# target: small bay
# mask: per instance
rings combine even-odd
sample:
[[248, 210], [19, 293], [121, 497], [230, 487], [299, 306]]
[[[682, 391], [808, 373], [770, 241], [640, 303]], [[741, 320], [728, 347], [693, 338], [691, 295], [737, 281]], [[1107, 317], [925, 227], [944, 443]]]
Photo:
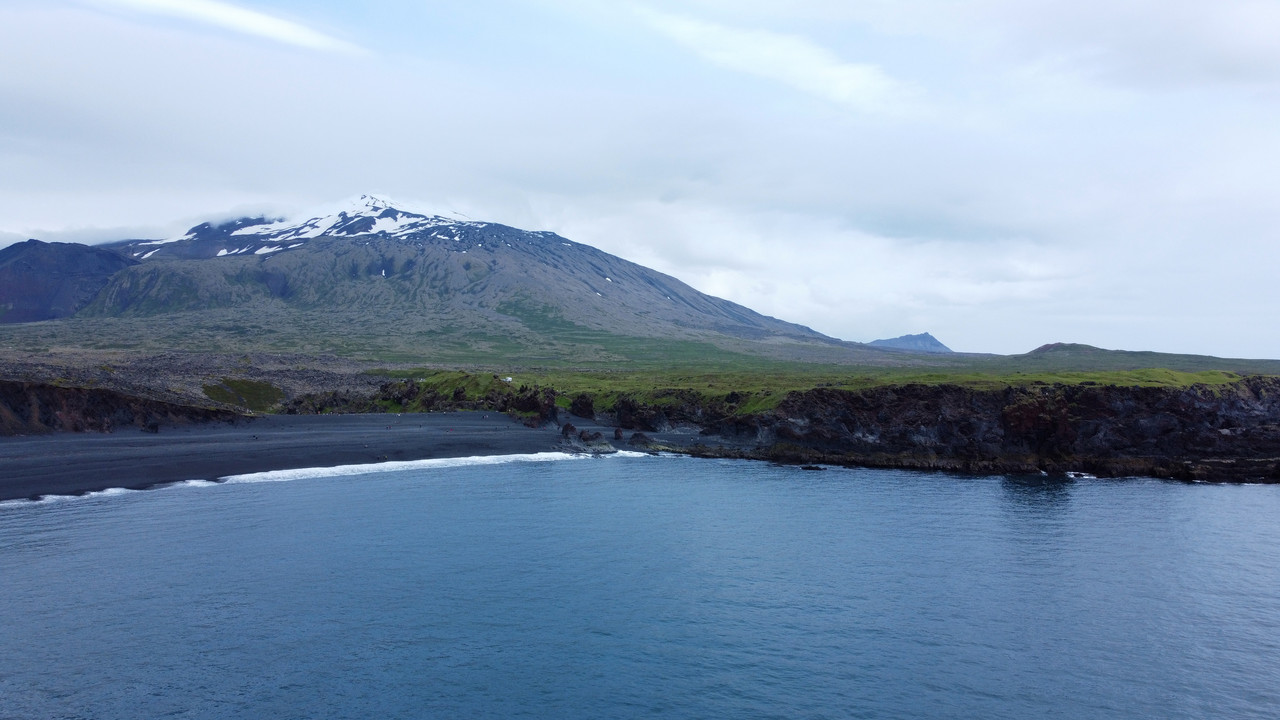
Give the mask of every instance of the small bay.
[[835, 468], [814, 472], [753, 462], [643, 456], [453, 465], [334, 476], [287, 475], [291, 481], [201, 484], [0, 506], [0, 717], [368, 717], [1101, 718], [1276, 717], [1280, 703], [1280, 486], [1188, 485], [1140, 478], [1120, 480], [989, 477]]

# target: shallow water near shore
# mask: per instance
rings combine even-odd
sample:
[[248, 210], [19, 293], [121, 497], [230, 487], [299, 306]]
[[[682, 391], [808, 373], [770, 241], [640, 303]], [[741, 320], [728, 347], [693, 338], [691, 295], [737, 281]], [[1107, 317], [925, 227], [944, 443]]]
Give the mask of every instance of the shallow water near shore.
[[1188, 485], [1158, 481], [984, 477], [836, 468], [813, 472], [752, 462], [647, 456], [449, 464], [358, 474], [300, 472], [220, 484], [205, 483], [0, 507], [0, 717], [637, 717], [1062, 717], [1276, 717], [1280, 704], [1280, 487]]

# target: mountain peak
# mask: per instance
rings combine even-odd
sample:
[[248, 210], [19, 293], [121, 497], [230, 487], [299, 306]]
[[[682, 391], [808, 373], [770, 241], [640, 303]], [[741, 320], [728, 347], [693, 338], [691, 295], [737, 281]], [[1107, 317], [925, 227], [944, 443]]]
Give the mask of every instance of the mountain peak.
[[437, 226], [465, 222], [441, 216], [408, 209], [404, 203], [398, 203], [386, 197], [363, 194], [338, 205], [293, 218], [245, 226], [230, 233], [235, 236], [269, 236], [271, 240], [279, 242], [304, 241], [323, 235], [332, 236], [351, 236], [371, 234], [385, 234], [393, 236], [402, 236]]
[[378, 216], [387, 211], [404, 214], [418, 215], [426, 217], [431, 215], [426, 212], [418, 212], [408, 207], [403, 203], [398, 203], [390, 198], [368, 194], [363, 194], [356, 197], [350, 198], [340, 205], [335, 213], [325, 213], [332, 214], [345, 212], [349, 215], [369, 215]]
[[433, 213], [414, 204], [395, 201], [386, 196], [362, 194], [337, 203], [282, 217], [246, 217], [219, 223], [204, 222], [191, 228], [181, 236], [158, 240], [124, 241], [112, 244], [117, 250], [137, 260], [174, 258], [185, 259], [242, 255], [264, 255], [298, 248], [317, 238], [353, 238], [361, 236], [377, 236], [402, 240], [413, 238], [458, 241], [462, 232], [482, 230], [492, 224], [472, 221], [457, 213], [449, 213], [452, 217]]
[[361, 194], [352, 204], [362, 205], [365, 207], [373, 209], [384, 209], [393, 208], [394, 204], [391, 200], [368, 194]]
[[881, 339], [870, 342], [869, 345], [883, 348], [932, 353], [949, 353], [954, 352], [935, 338], [930, 333], [926, 333], [904, 335], [896, 338], [888, 339]]

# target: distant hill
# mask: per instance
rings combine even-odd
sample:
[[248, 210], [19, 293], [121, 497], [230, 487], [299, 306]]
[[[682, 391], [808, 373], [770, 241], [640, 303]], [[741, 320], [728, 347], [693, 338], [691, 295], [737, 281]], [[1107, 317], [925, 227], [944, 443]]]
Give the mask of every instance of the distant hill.
[[1139, 351], [1111, 350], [1076, 343], [1050, 343], [1020, 355], [990, 356], [974, 360], [974, 368], [994, 372], [1042, 373], [1075, 372], [1123, 372], [1156, 368], [1184, 372], [1218, 371], [1245, 374], [1280, 375], [1280, 360], [1269, 359], [1222, 358], [1213, 356]]
[[927, 332], [918, 334], [910, 334], [890, 339], [881, 339], [870, 342], [869, 346], [928, 353], [951, 353], [954, 352]]
[[70, 243], [47, 243], [32, 239], [0, 250], [0, 323], [32, 322], [71, 316], [90, 302], [117, 272], [139, 262], [109, 249]]

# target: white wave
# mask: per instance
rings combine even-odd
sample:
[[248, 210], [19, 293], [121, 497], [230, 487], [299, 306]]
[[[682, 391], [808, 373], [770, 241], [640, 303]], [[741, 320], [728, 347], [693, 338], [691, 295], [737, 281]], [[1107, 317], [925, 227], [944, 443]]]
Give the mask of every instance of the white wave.
[[[295, 480], [345, 476], [412, 469], [428, 469], [494, 465], [523, 462], [552, 462], [565, 460], [652, 457], [649, 453], [621, 450], [611, 454], [594, 454], [555, 452], [415, 460], [339, 466], [303, 468], [227, 476], [216, 480], [193, 479], [156, 485], [150, 489], [214, 487], [223, 484], [235, 484], [290, 481]], [[0, 501], [0, 509], [14, 508], [96, 498], [121, 496], [145, 491], [117, 487], [75, 495], [43, 495], [36, 498], [25, 498]]]
[[25, 498], [0, 501], [0, 508], [49, 504], [88, 499], [120, 496], [142, 491], [124, 488], [116, 487], [74, 495], [48, 494], [39, 496], [35, 498]]
[[92, 497], [112, 496], [128, 494], [128, 493], [141, 492], [138, 490], [127, 489], [125, 488], [113, 487], [87, 493], [82, 496], [87, 498]]
[[221, 483], [215, 481], [199, 479], [191, 479], [193, 480], [180, 481], [166, 484], [158, 487], [173, 488], [192, 488], [217, 486]]
[[592, 456], [559, 452], [541, 452], [543, 453], [427, 459], [410, 461], [391, 461], [378, 463], [291, 469], [227, 476], [219, 479], [228, 484], [241, 483], [282, 482], [295, 480], [345, 476], [415, 469], [425, 469], [482, 466], [522, 462], [550, 462], [586, 458]]
[[87, 498], [90, 495], [83, 495], [79, 496], [71, 495], [58, 495], [42, 495], [35, 498], [23, 498], [0, 501], [0, 509], [23, 507], [28, 507], [36, 505], [46, 505]]
[[42, 498], [38, 499], [20, 498], [0, 501], [0, 511], [6, 510], [11, 508], [28, 507], [33, 505], [42, 504], [48, 502]]
[[[39, 496], [35, 498], [23, 498], [0, 501], [0, 509], [12, 507], [25, 507], [99, 498], [117, 497], [145, 491], [144, 490], [115, 487], [76, 495], [48, 494]], [[200, 479], [188, 480], [159, 484], [146, 489], [183, 488], [209, 487], [219, 485], [220, 482]]]

